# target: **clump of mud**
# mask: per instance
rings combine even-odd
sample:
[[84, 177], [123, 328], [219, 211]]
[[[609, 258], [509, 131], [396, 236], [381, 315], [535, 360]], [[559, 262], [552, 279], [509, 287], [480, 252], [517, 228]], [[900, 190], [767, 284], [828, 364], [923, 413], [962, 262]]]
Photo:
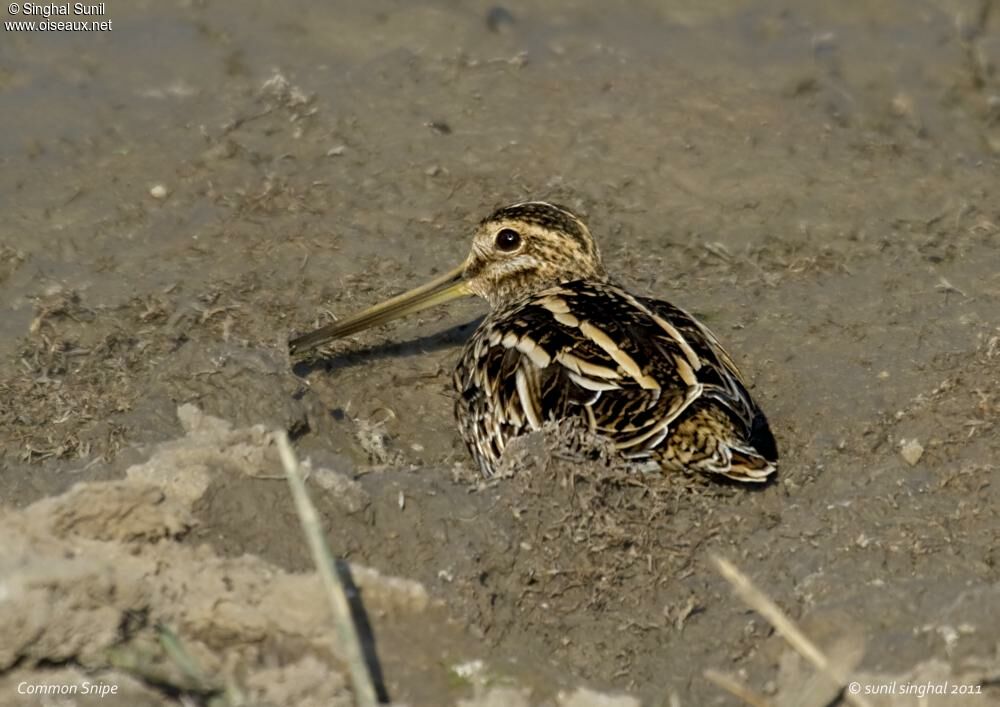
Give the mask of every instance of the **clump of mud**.
[[[190, 542], [204, 498], [226, 476], [273, 484], [279, 469], [272, 433], [262, 425], [239, 429], [188, 404], [177, 411], [185, 436], [158, 446], [148, 461], [130, 467], [121, 481], [79, 483], [60, 496], [46, 498], [0, 519], [0, 597], [0, 694], [13, 696], [8, 704], [38, 705], [42, 695], [71, 697], [79, 704], [353, 705], [353, 698], [319, 578], [312, 572], [293, 574], [257, 556], [223, 557], [210, 545]], [[419, 582], [391, 577], [353, 562], [350, 569], [368, 613], [391, 625], [442, 608]], [[305, 463], [303, 469], [344, 518], [358, 515], [371, 501], [362, 486], [339, 472]], [[529, 705], [531, 690], [515, 686], [500, 688], [477, 682], [474, 696], [461, 700], [460, 705]], [[637, 706], [632, 698], [609, 698], [583, 690], [567, 690], [546, 704], [582, 707], [594, 705]]]
[[[118, 704], [174, 704], [177, 697], [224, 697], [231, 703], [353, 705], [328, 617], [327, 603], [316, 575], [288, 573], [256, 557], [222, 558], [209, 547], [181, 543], [196, 523], [192, 509], [216, 475], [230, 473], [262, 475], [278, 469], [269, 433], [262, 427], [237, 430], [186, 405], [179, 413], [188, 435], [160, 447], [148, 462], [130, 468], [126, 480], [78, 484], [63, 495], [45, 499], [3, 518], [0, 563], [4, 601], [0, 603], [0, 684], [3, 695], [18, 695], [17, 685], [70, 685], [88, 695], [84, 685], [114, 685]], [[385, 577], [358, 565], [352, 571], [370, 610], [392, 614], [420, 612], [429, 606], [428, 593], [416, 582]], [[25, 704], [38, 704], [38, 695], [21, 694]], [[325, 470], [319, 477], [326, 479], [335, 472]]]
[[[637, 589], [652, 591], [668, 576], [682, 570], [691, 557], [690, 531], [712, 526], [717, 520], [713, 499], [732, 495], [733, 488], [713, 484], [702, 476], [664, 475], [659, 469], [649, 470], [624, 460], [610, 443], [573, 424], [564, 422], [547, 425], [542, 431], [514, 440], [503, 460], [515, 505], [520, 547], [531, 550], [530, 559], [522, 570], [528, 580], [524, 597], [536, 597], [541, 611], [552, 605], [545, 598], [572, 598], [571, 607], [590, 613], [618, 605], [626, 586], [631, 594]], [[700, 543], [711, 538], [715, 532], [699, 533]]]

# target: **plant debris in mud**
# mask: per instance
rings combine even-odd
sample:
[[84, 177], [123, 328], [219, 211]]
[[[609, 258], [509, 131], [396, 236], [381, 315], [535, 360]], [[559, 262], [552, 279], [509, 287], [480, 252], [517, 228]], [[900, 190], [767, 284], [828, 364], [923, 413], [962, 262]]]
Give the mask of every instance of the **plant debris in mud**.
[[118, 327], [109, 331], [91, 325], [99, 314], [84, 306], [78, 292], [53, 289], [37, 299], [34, 318], [30, 326], [31, 336], [24, 341], [19, 352], [21, 374], [0, 382], [0, 428], [5, 434], [5, 447], [19, 450], [23, 460], [35, 461], [52, 457], [88, 457], [95, 446], [102, 457], [111, 458], [123, 443], [123, 429], [108, 419], [111, 415], [128, 409], [132, 400], [124, 392], [129, 386], [128, 377], [145, 366], [148, 354], [133, 335]]
[[[609, 441], [595, 436], [572, 420], [546, 424], [542, 431], [515, 439], [505, 451], [503, 465], [512, 496], [518, 499], [515, 515], [523, 530], [520, 548], [530, 550], [523, 572], [524, 587], [520, 602], [542, 606], [548, 597], [572, 595], [579, 601], [566, 611], [606, 607], [615, 587], [629, 586], [633, 593], [639, 586], [653, 592], [666, 574], [680, 571], [690, 559], [695, 547], [714, 536], [711, 499], [731, 493], [729, 486], [714, 484], [701, 477], [652, 472], [621, 457]], [[696, 517], [704, 519], [693, 523], [708, 526], [694, 546], [680, 531]]]

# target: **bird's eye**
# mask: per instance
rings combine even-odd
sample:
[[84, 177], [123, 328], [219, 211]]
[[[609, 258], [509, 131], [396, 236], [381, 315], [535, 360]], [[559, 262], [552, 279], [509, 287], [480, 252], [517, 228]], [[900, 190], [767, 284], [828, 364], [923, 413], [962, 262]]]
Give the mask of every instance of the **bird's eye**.
[[510, 252], [515, 250], [521, 245], [521, 235], [515, 230], [508, 228], [503, 228], [496, 234], [495, 243], [498, 249], [505, 252]]

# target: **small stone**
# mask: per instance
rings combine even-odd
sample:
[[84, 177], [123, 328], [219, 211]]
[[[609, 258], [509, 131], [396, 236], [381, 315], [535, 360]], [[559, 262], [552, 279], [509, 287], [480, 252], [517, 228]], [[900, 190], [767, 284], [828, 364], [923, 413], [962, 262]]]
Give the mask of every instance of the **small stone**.
[[155, 184], [150, 190], [150, 196], [156, 199], [161, 200], [165, 199], [169, 194], [168, 188], [162, 184]]
[[889, 379], [890, 375], [889, 371], [885, 370], [882, 370], [882, 371], [878, 373], [878, 377], [880, 380], [884, 380]]
[[235, 141], [227, 139], [213, 145], [202, 153], [202, 158], [209, 162], [229, 159], [235, 156], [239, 150], [239, 147]]
[[342, 145], [338, 145], [329, 149], [326, 153], [326, 156], [330, 157], [343, 155], [346, 150], [346, 146]]
[[893, 115], [899, 118], [908, 117], [914, 115], [914, 103], [913, 99], [910, 95], [901, 92], [896, 94], [891, 101], [890, 108]]
[[916, 465], [922, 456], [924, 449], [922, 445], [915, 439], [909, 440], [902, 440], [900, 450], [901, 455], [906, 462], [911, 466]]
[[481, 659], [476, 659], [452, 666], [451, 671], [458, 677], [471, 681], [482, 674], [485, 668], [485, 664]]

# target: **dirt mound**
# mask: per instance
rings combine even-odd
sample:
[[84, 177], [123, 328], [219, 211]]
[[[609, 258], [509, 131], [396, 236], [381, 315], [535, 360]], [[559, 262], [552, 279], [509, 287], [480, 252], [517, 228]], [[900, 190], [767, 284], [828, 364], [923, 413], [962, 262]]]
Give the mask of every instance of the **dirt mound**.
[[[79, 483], [60, 496], [45, 498], [24, 509], [6, 513], [0, 524], [5, 541], [0, 556], [3, 601], [0, 605], [0, 690], [17, 704], [36, 705], [41, 695], [71, 696], [81, 704], [173, 704], [179, 695], [205, 699], [217, 697], [229, 704], [292, 705], [353, 705], [320, 583], [314, 573], [292, 574], [255, 556], [222, 557], [210, 545], [186, 542], [198, 522], [194, 509], [220, 478], [272, 480], [279, 468], [271, 433], [261, 426], [237, 429], [186, 404], [177, 411], [186, 436], [160, 445], [148, 461], [130, 467], [122, 481]], [[355, 564], [350, 568], [367, 610], [383, 623], [405, 623], [404, 617], [426, 615], [435, 622], [442, 618], [423, 585]], [[330, 469], [314, 469], [304, 465], [314, 485], [338, 502], [347, 517], [368, 505], [367, 493], [355, 482]], [[633, 705], [628, 700], [602, 701], [602, 696], [581, 691], [559, 697], [559, 705]], [[480, 684], [479, 695], [461, 704], [517, 704]], [[516, 688], [522, 704], [531, 690]]]

